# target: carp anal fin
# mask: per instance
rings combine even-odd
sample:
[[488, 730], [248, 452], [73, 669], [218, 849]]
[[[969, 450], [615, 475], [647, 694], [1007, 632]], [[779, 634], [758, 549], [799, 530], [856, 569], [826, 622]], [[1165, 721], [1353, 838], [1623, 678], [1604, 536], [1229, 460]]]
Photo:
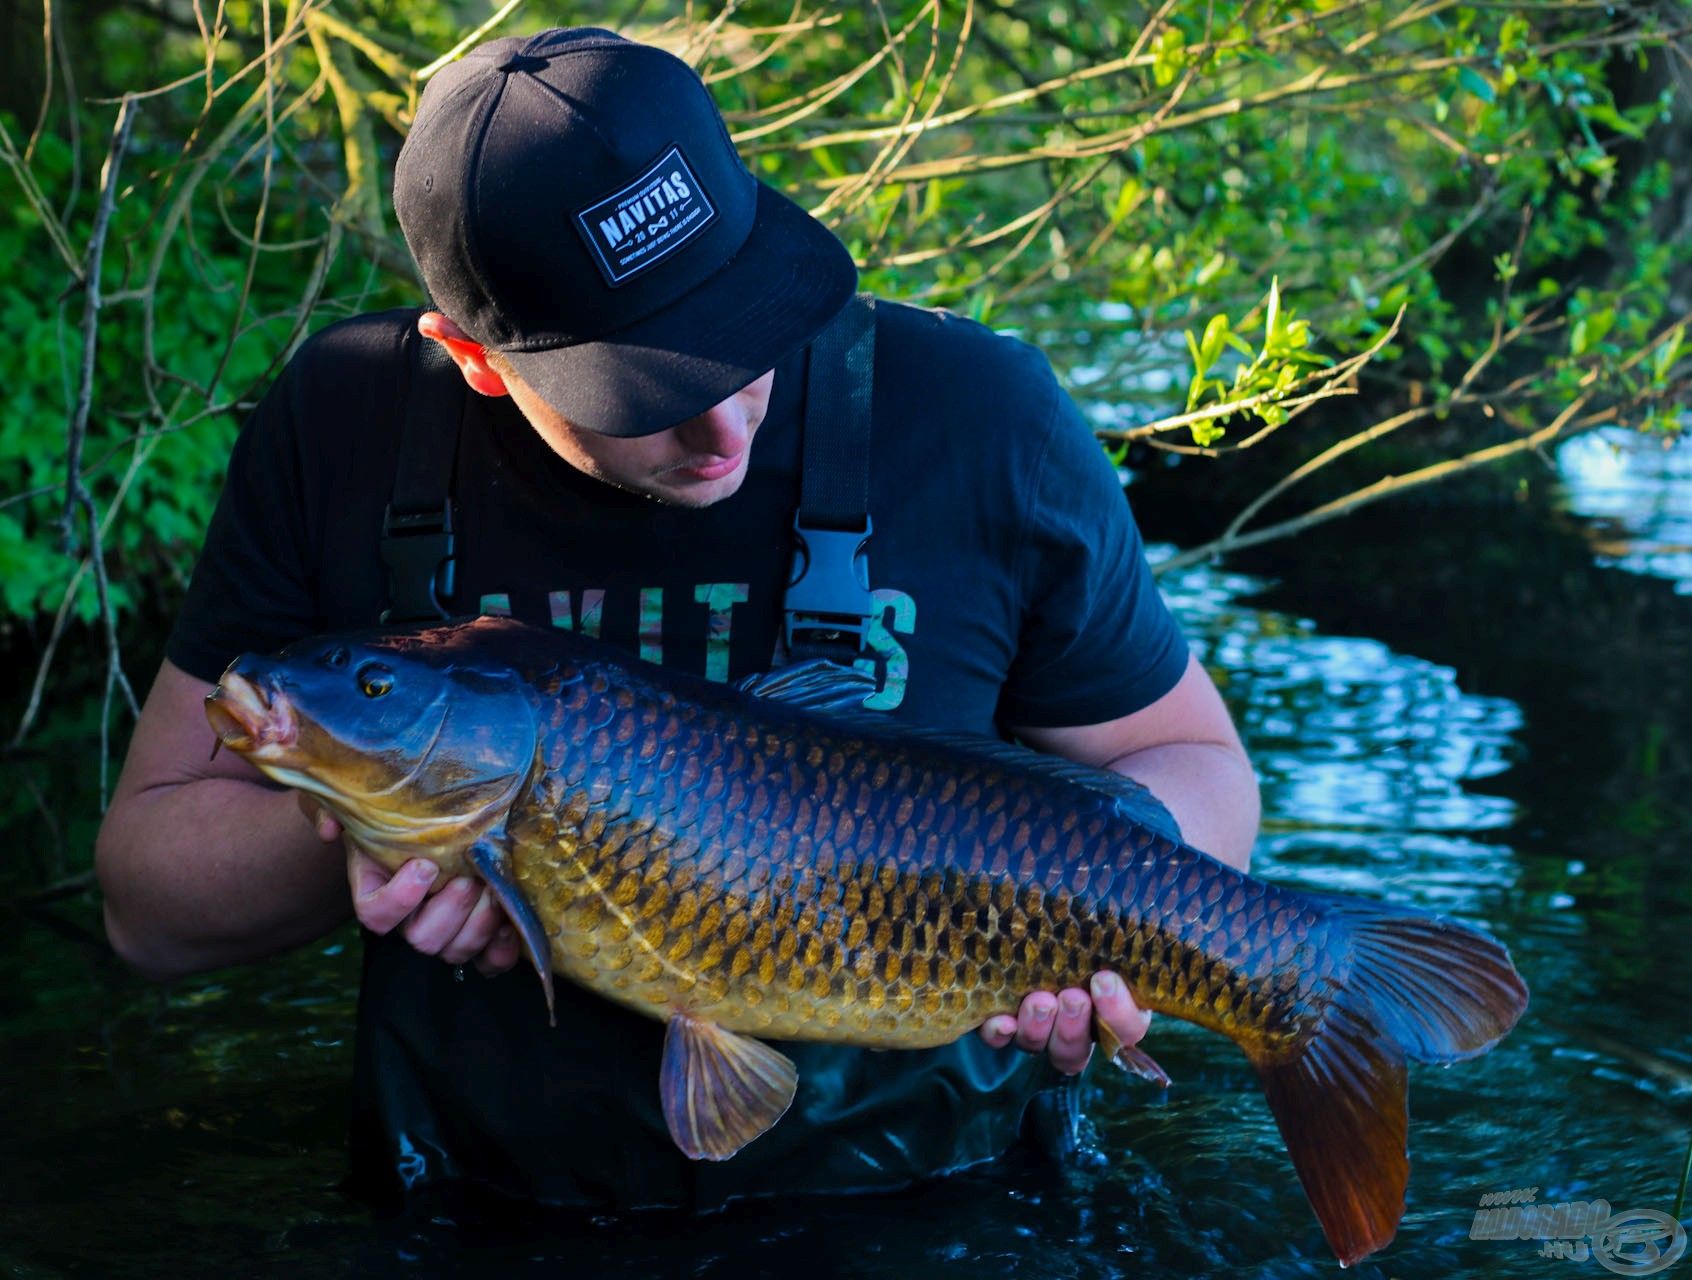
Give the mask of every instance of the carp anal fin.
[[691, 1159], [725, 1161], [774, 1125], [786, 1112], [796, 1092], [797, 1072], [791, 1060], [758, 1040], [726, 1030], [708, 1021], [677, 1013], [669, 1021], [665, 1038], [660, 1083], [663, 1112], [671, 1135], [678, 1148]]
[[1406, 1060], [1440, 1063], [1469, 1057], [1487, 1049], [1509, 1031], [1527, 1005], [1527, 990], [1502, 945], [1477, 930], [1425, 913], [1315, 894], [1350, 945], [1350, 965], [1314, 1034], [1289, 1052], [1249, 1052], [1297, 1173], [1333, 1251], [1344, 1266], [1352, 1264], [1390, 1242], [1402, 1215], [1408, 1174]]
[[1094, 1038], [1108, 1060], [1120, 1069], [1166, 1089], [1172, 1084], [1168, 1074], [1152, 1057], [1139, 1047], [1126, 1045], [1106, 1022], [1095, 1015], [1093, 1022]]
[[525, 952], [541, 980], [545, 996], [550, 1026], [556, 1026], [554, 989], [550, 960], [550, 947], [539, 919], [511, 876], [506, 852], [488, 839], [477, 840], [468, 852], [469, 859], [489, 887], [498, 903], [516, 927]]

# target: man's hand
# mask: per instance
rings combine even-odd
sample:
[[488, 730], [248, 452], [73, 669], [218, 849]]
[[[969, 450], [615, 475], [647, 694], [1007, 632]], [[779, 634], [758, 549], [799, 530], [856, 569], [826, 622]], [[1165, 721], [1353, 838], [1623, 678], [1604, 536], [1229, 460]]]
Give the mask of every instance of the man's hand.
[[1048, 1052], [1053, 1065], [1064, 1074], [1077, 1074], [1088, 1064], [1093, 1048], [1092, 1020], [1095, 1013], [1130, 1048], [1144, 1037], [1152, 1015], [1138, 1007], [1119, 976], [1106, 970], [1093, 976], [1089, 992], [1073, 987], [1054, 995], [1043, 990], [1025, 996], [1017, 1016], [997, 1015], [982, 1025], [979, 1035], [996, 1049], [1012, 1043], [1029, 1052]]
[[[413, 859], [393, 873], [350, 843], [347, 847], [349, 884], [356, 916], [363, 926], [382, 936], [399, 927], [408, 944], [421, 953], [438, 957], [452, 966], [473, 962], [480, 973], [490, 977], [514, 967], [520, 955], [515, 932], [487, 889], [469, 877], [455, 877], [438, 886], [439, 868], [427, 859]], [[300, 805], [321, 841], [335, 844], [342, 836], [340, 824], [308, 795], [300, 792]]]

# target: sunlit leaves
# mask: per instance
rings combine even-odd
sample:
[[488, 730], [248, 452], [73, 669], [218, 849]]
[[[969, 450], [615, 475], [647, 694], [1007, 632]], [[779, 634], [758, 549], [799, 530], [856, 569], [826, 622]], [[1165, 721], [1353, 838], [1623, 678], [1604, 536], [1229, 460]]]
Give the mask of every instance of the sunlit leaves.
[[[1343, 361], [1406, 316], [1379, 360], [1438, 395], [1505, 325], [1544, 315], [1513, 359], [1544, 361], [1546, 395], [1577, 394], [1589, 376], [1672, 401], [1687, 360], [1682, 335], [1652, 349], [1685, 249], [1650, 231], [1652, 211], [1682, 188], [1666, 164], [1631, 162], [1661, 137], [1669, 99], [1618, 96], [1615, 87], [1651, 44], [1645, 8], [1511, 3], [1425, 7], [1312, 0], [1224, 0], [1152, 11], [1094, 2], [975, 4], [965, 40], [961, 5], [815, 6], [748, 0], [722, 9], [705, 40], [701, 6], [639, 5], [636, 30], [697, 62], [735, 128], [760, 131], [744, 148], [754, 174], [825, 215], [863, 264], [863, 286], [1034, 333], [1061, 369], [1088, 369], [1090, 394], [1143, 421], [1187, 406], [1194, 443], [1213, 446], [1242, 422], [1272, 426], [1324, 351]], [[134, 383], [140, 341], [129, 302], [107, 316], [88, 455], [103, 510], [131, 477], [109, 540], [119, 576], [159, 573], [180, 582], [213, 498], [236, 412], [221, 413], [148, 443], [145, 432], [225, 397], [262, 375], [285, 341], [309, 252], [261, 254], [243, 304], [263, 158], [275, 167], [264, 237], [312, 243], [345, 186], [347, 136], [309, 42], [295, 41], [276, 57], [279, 131], [263, 146], [254, 132], [218, 167], [162, 260], [154, 357], [185, 385], [206, 389], [231, 333], [243, 330], [213, 394], [157, 408]], [[0, 354], [9, 412], [0, 426], [0, 467], [13, 494], [59, 482], [77, 312], [38, 218], [0, 189], [1, 319], [16, 337]], [[379, 168], [388, 167], [410, 85], [382, 70], [386, 53], [417, 67], [458, 41], [468, 20], [458, 8], [425, 0], [337, 0], [348, 58], [371, 79]], [[155, 245], [157, 196], [234, 108], [234, 93], [198, 125], [200, 85], [148, 101], [132, 194], [118, 208], [110, 286], [121, 293]], [[0, 605], [14, 615], [52, 611], [77, 567], [56, 545], [57, 492], [0, 509]], [[195, 33], [166, 28], [152, 12], [118, 9], [93, 32], [116, 90], [147, 87], [205, 64]], [[326, 292], [345, 311], [414, 296], [391, 222], [378, 215], [332, 266]], [[70, 155], [50, 130], [34, 160], [75, 236], [87, 235], [89, 158], [103, 148], [111, 108], [83, 107], [82, 190], [72, 199]], [[261, 6], [241, 0], [213, 65], [227, 78], [256, 54]], [[557, 15], [522, 10], [500, 32], [543, 26]], [[603, 23], [629, 11], [586, 5], [571, 20]], [[1628, 422], [1673, 424], [1652, 401]]]
[[[1274, 280], [1260, 307], [1261, 323], [1249, 322], [1236, 329], [1225, 314], [1212, 315], [1200, 338], [1189, 329], [1184, 336], [1193, 367], [1184, 408], [1189, 412], [1215, 406], [1217, 412], [1189, 424], [1193, 444], [1206, 448], [1224, 437], [1227, 422], [1238, 412], [1247, 412], [1266, 425], [1278, 425], [1287, 420], [1287, 409], [1279, 402], [1298, 388], [1308, 369], [1332, 363], [1328, 358], [1310, 350], [1311, 334], [1308, 320], [1296, 319], [1282, 301], [1278, 280]], [[1228, 378], [1211, 376], [1231, 351], [1235, 358]], [[1257, 347], [1243, 337], [1260, 329], [1263, 336]]]
[[1174, 26], [1167, 26], [1159, 34], [1154, 42], [1153, 81], [1160, 87], [1168, 86], [1178, 77], [1187, 64], [1186, 39], [1180, 29]]

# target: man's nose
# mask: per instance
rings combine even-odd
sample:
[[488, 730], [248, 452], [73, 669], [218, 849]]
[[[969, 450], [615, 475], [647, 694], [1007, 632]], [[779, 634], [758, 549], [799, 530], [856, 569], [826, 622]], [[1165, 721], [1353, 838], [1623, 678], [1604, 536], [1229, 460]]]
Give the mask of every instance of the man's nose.
[[679, 440], [688, 450], [725, 457], [735, 456], [746, 448], [750, 437], [746, 410], [732, 397], [678, 425], [676, 429]]

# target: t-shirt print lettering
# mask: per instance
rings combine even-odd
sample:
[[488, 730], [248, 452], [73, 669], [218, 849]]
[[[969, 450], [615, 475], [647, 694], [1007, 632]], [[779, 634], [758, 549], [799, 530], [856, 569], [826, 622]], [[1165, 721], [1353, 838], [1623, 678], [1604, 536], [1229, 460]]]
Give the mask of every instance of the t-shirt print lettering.
[[[852, 664], [876, 680], [877, 691], [863, 702], [868, 710], [893, 710], [903, 703], [910, 673], [910, 656], [898, 636], [910, 636], [916, 628], [916, 602], [907, 592], [880, 588], [873, 593], [876, 608], [866, 640], [866, 653]], [[718, 684], [729, 681], [734, 608], [748, 602], [752, 587], [746, 582], [702, 582], [671, 594], [705, 608], [703, 668], [700, 672], [690, 661], [688, 652], [668, 658]], [[607, 589], [547, 591], [547, 615], [553, 627], [598, 639], [618, 637], [602, 635]], [[665, 594], [664, 587], [639, 587], [635, 645], [625, 639], [622, 647], [636, 650], [642, 660], [662, 665], [667, 661], [663, 643]], [[513, 608], [511, 591], [481, 593], [476, 611], [485, 616], [520, 616], [523, 610]]]

